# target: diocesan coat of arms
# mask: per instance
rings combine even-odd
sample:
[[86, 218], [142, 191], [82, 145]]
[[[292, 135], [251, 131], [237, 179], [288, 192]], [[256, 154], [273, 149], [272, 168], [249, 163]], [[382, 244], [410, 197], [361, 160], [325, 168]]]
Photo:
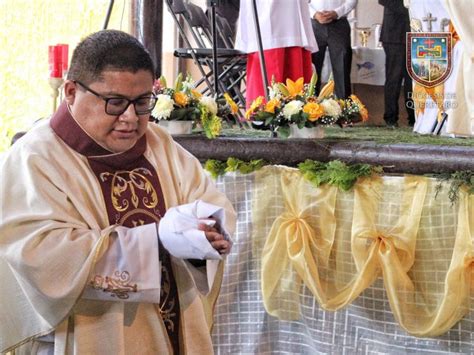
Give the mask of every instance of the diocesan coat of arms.
[[413, 80], [426, 87], [432, 87], [442, 83], [448, 78], [452, 70], [452, 37], [450, 32], [431, 32], [427, 33], [411, 32], [407, 34], [407, 69], [409, 74]]

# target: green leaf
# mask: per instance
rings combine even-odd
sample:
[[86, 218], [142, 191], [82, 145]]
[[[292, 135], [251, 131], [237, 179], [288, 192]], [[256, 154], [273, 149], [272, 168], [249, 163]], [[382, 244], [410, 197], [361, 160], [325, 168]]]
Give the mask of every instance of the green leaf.
[[167, 83], [166, 79], [162, 74], [159, 79], [160, 82], [163, 87], [163, 88], [167, 88]]
[[307, 160], [304, 162], [299, 164], [298, 167], [306, 179], [316, 186], [327, 184], [333, 185], [344, 191], [350, 190], [354, 185], [359, 177], [368, 177], [382, 172], [382, 167], [373, 167], [367, 164], [357, 164], [350, 166], [340, 161], [336, 160], [326, 163]]
[[314, 92], [315, 86], [317, 82], [318, 78], [318, 76], [316, 72], [314, 72], [311, 78], [311, 80], [309, 84], [309, 88], [308, 95], [306, 96], [310, 97], [314, 95]]
[[235, 158], [229, 157], [227, 160], [226, 165], [227, 163], [226, 172], [230, 172], [237, 171], [239, 166], [240, 160], [239, 160]]
[[459, 197], [460, 189], [464, 186], [468, 194], [474, 194], [474, 171], [467, 170], [469, 171], [459, 171], [449, 174], [444, 173], [432, 175], [440, 181], [435, 187], [436, 191], [436, 197], [442, 189], [444, 185], [443, 182], [449, 182], [448, 197], [452, 204], [454, 204], [458, 201]]
[[206, 161], [204, 166], [205, 170], [209, 171], [211, 175], [215, 180], [219, 176], [225, 175], [225, 171], [226, 163], [221, 161], [210, 159]]
[[280, 83], [278, 83], [277, 86], [279, 90], [282, 94], [282, 95], [286, 97], [289, 96], [289, 92], [284, 84]]
[[263, 124], [267, 125], [270, 125], [273, 121], [273, 116], [269, 116], [265, 118], [265, 123]]

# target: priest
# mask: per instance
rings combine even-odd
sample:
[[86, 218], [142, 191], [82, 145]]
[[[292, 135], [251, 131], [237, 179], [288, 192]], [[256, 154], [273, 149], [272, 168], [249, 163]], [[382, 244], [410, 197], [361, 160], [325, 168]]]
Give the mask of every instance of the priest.
[[149, 54], [138, 40], [122, 31], [104, 30], [88, 36], [75, 48], [64, 90], [65, 99], [51, 119], [40, 122], [9, 150], [0, 163], [0, 298], [0, 353], [13, 350], [18, 354], [54, 353], [69, 354], [159, 354], [212, 353], [210, 330], [213, 303], [219, 290], [223, 259], [230, 249], [235, 216], [231, 205], [224, 195], [218, 192], [203, 171], [199, 162], [156, 125], [149, 123], [150, 113], [157, 101], [153, 92], [154, 68]]

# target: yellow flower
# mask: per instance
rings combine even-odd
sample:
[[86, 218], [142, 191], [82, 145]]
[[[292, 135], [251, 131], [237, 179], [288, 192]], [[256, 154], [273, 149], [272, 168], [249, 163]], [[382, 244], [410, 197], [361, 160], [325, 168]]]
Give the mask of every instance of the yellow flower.
[[359, 106], [361, 105], [361, 101], [359, 99], [356, 95], [353, 94], [349, 96], [350, 99]]
[[332, 95], [334, 92], [335, 85], [333, 80], [329, 80], [323, 88], [322, 88], [318, 97], [319, 100], [321, 100]]
[[288, 91], [290, 97], [293, 97], [303, 93], [304, 85], [304, 78], [302, 77], [293, 82], [291, 79], [287, 79], [286, 82], [286, 88]]
[[231, 109], [232, 114], [236, 114], [238, 111], [239, 110], [237, 104], [235, 102], [228, 93], [224, 93], [224, 97], [226, 101], [229, 105]]
[[277, 99], [275, 98], [271, 100], [265, 105], [265, 107], [264, 111], [270, 113], [275, 113], [275, 108], [280, 106], [280, 101]]
[[251, 116], [256, 110], [262, 106], [263, 102], [263, 96], [259, 96], [253, 101], [249, 109], [246, 111], [245, 116], [246, 119], [249, 120]]
[[359, 107], [359, 113], [363, 122], [366, 122], [368, 119], [368, 111], [356, 95], [350, 95], [350, 99]]
[[183, 107], [187, 105], [189, 101], [187, 95], [182, 92], [177, 91], [177, 92], [174, 93], [174, 97], [173, 98], [176, 104], [179, 106]]
[[309, 120], [313, 122], [317, 120], [322, 116], [324, 115], [324, 110], [322, 106], [317, 103], [311, 102], [308, 103], [303, 106], [303, 112], [307, 113], [309, 116]]
[[263, 96], [259, 96], [253, 101], [251, 105], [250, 110], [254, 111], [262, 105], [263, 101]]
[[199, 99], [202, 97], [202, 94], [197, 91], [198, 90], [192, 89], [191, 88], [191, 93], [194, 98]]

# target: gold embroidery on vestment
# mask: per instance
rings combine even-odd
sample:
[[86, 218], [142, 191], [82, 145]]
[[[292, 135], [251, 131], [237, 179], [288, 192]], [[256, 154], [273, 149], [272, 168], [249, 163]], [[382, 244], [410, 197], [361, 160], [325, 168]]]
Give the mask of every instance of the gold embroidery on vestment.
[[[148, 216], [154, 221], [157, 222], [160, 220], [161, 214], [158, 213], [160, 212], [154, 211], [154, 213], [143, 209], [136, 209], [128, 212], [121, 217], [117, 222], [118, 224], [123, 225], [124, 225], [127, 220], [132, 216], [136, 215], [140, 215], [140, 214]], [[141, 225], [144, 225], [144, 223], [140, 223], [140, 221], [132, 220], [133, 227]]]
[[138, 292], [137, 284], [132, 284], [128, 283], [130, 280], [130, 275], [128, 271], [115, 271], [113, 277], [107, 276], [95, 275], [94, 277], [90, 282], [90, 286], [97, 290], [101, 290], [104, 292], [109, 292], [111, 297], [116, 297], [120, 299], [129, 299], [129, 292]]
[[[147, 168], [137, 168], [130, 171], [123, 170], [113, 173], [105, 172], [100, 174], [100, 179], [104, 182], [108, 180], [111, 176], [111, 199], [113, 206], [117, 211], [122, 212], [128, 209], [131, 203], [137, 209], [140, 202], [147, 208], [152, 209], [156, 207], [158, 203], [158, 199], [156, 191], [148, 177], [153, 175]], [[137, 194], [137, 189], [146, 193], [140, 200]], [[131, 196], [129, 199], [121, 195], [129, 189]]]
[[[174, 331], [174, 323], [172, 319], [177, 314], [173, 310], [176, 301], [174, 298], [168, 301], [168, 299], [170, 296], [171, 283], [170, 282], [170, 272], [172, 272], [162, 265], [161, 267], [162, 275], [162, 282], [160, 294], [160, 306], [159, 310], [165, 325], [170, 331]], [[164, 307], [167, 306], [167, 308]]]

